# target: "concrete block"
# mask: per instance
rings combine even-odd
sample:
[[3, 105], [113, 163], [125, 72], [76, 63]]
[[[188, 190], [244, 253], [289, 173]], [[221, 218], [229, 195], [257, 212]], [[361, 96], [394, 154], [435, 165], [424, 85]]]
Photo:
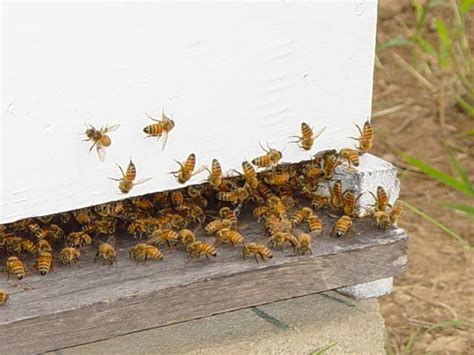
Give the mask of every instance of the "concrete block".
[[71, 354], [141, 354], [146, 353], [167, 354], [310, 354], [332, 343], [334, 345], [326, 354], [384, 354], [384, 323], [376, 300], [354, 300], [333, 292], [325, 292], [240, 310], [186, 322], [143, 331], [85, 345], [59, 350], [53, 353], [64, 355]]
[[336, 291], [345, 295], [359, 300], [373, 298], [382, 296], [391, 292], [393, 287], [393, 277], [388, 277], [390, 278], [386, 278], [369, 282], [341, 288]]

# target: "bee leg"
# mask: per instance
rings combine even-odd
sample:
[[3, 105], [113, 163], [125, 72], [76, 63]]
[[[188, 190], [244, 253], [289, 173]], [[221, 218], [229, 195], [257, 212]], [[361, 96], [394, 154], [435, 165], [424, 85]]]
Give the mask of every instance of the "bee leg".
[[254, 256], [255, 256], [255, 261], [256, 259], [257, 264], [259, 264], [258, 258], [256, 253]]

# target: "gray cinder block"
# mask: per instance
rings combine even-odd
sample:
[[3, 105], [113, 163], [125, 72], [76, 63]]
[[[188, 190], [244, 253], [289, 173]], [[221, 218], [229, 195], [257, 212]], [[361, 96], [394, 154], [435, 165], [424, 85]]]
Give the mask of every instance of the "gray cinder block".
[[357, 299], [367, 299], [382, 296], [391, 292], [393, 287], [393, 276], [388, 278], [381, 279], [370, 282], [354, 285], [337, 289], [336, 291], [344, 295]]

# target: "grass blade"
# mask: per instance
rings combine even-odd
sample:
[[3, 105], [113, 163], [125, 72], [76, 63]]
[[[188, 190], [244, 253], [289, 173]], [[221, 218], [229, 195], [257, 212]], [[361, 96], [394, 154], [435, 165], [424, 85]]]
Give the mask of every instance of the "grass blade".
[[326, 345], [312, 353], [312, 355], [320, 355], [324, 353], [330, 349], [338, 344], [338, 342], [333, 342]]
[[460, 133], [461, 134], [456, 135], [456, 137], [461, 138], [459, 137], [473, 136], [474, 134], [474, 128], [472, 128]]
[[474, 251], [474, 247], [472, 246], [458, 234], [438, 221], [433, 218], [417, 208], [411, 205], [404, 201], [402, 201], [403, 205], [409, 209], [416, 214], [433, 224], [446, 233], [455, 239], [462, 245], [472, 251]]
[[464, 184], [466, 188], [470, 190], [474, 193], [474, 188], [464, 168], [449, 148], [446, 148], [450, 162], [457, 175], [460, 177]]
[[395, 37], [384, 41], [377, 45], [376, 51], [378, 52], [384, 50], [388, 48], [403, 46], [409, 46], [413, 45], [413, 43], [410, 39], [403, 37]]
[[474, 197], [474, 193], [470, 187], [466, 186], [463, 182], [452, 176], [441, 171], [426, 163], [407, 154], [402, 152], [400, 154], [403, 159], [408, 163], [413, 166], [417, 168], [424, 173], [440, 182], [457, 190], [472, 198]]
[[451, 40], [447, 29], [445, 24], [443, 20], [435, 17], [434, 21], [434, 25], [438, 35], [439, 40], [438, 57], [439, 63], [441, 67], [447, 67], [449, 63], [449, 54], [451, 46]]
[[465, 100], [461, 97], [459, 96], [455, 98], [458, 104], [469, 116], [474, 117], [474, 106], [470, 104]]
[[459, 320], [453, 319], [455, 320], [451, 320], [441, 321], [434, 324], [427, 329], [426, 332], [429, 332], [435, 329], [443, 328], [456, 327], [464, 326], [465, 325], [469, 327], [472, 327], [472, 322], [465, 320]]
[[455, 203], [451, 203], [445, 202], [446, 203], [442, 203], [442, 206], [449, 209], [460, 211], [464, 213], [469, 217], [473, 219], [474, 219], [474, 207], [469, 206], [464, 204]]
[[462, 16], [463, 16], [469, 12], [474, 5], [474, 0], [461, 0], [461, 1], [458, 8]]

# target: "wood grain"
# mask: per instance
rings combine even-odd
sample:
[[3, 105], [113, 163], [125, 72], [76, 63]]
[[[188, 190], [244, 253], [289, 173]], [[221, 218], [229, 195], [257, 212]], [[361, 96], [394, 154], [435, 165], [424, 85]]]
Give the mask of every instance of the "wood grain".
[[[209, 261], [203, 260], [195, 261], [187, 260], [182, 250], [167, 251], [163, 262], [149, 262], [144, 265], [137, 265], [128, 259], [127, 251], [130, 241], [119, 243], [119, 262], [117, 267], [108, 267], [92, 263], [93, 248], [84, 252], [80, 267], [57, 267], [55, 272], [42, 277], [33, 273], [21, 281], [0, 282], [0, 287], [10, 293], [10, 302], [0, 309], [0, 352], [42, 352], [109, 338], [120, 335], [242, 308], [324, 291], [392, 276], [403, 271], [406, 266], [407, 235], [402, 229], [374, 230], [369, 221], [360, 220], [355, 223], [356, 234], [342, 238], [332, 238], [327, 236], [330, 226], [327, 222], [324, 236], [313, 240], [313, 255], [293, 256], [291, 250], [275, 251], [273, 259], [265, 263], [256, 264], [253, 258], [242, 260], [239, 249], [229, 246], [219, 247], [217, 259]], [[248, 240], [262, 241], [262, 228], [257, 224], [244, 221], [241, 230]]]

